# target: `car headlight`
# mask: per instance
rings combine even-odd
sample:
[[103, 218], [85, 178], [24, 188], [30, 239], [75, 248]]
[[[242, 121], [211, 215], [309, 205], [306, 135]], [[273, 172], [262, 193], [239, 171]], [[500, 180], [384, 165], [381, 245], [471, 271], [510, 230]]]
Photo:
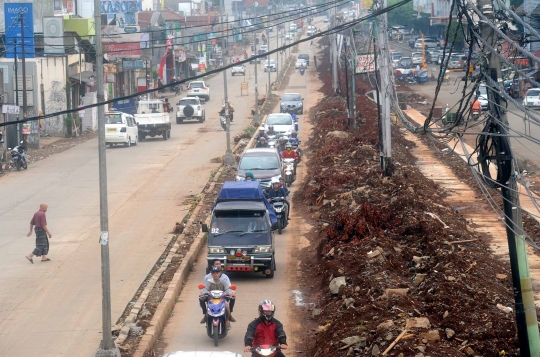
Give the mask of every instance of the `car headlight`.
[[271, 253], [272, 251], [272, 247], [270, 246], [256, 246], [253, 251], [255, 253]]
[[220, 254], [225, 253], [225, 251], [223, 247], [208, 247], [208, 252], [211, 254]]

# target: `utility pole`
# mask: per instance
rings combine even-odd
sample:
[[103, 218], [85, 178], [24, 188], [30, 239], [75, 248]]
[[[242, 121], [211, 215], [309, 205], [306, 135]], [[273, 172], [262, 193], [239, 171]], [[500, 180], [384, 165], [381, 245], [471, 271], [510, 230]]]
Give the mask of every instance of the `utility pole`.
[[[19, 95], [18, 78], [18, 72], [17, 51], [17, 39], [13, 40], [14, 44], [14, 61], [15, 83], [15, 102], [17, 107], [19, 107], [19, 98], [18, 93]], [[18, 113], [16, 118], [17, 122], [16, 126], [17, 138], [17, 145], [19, 145], [20, 141], [20, 124], [18, 123], [19, 119], [19, 115]]]
[[[513, 162], [510, 162], [512, 175], [505, 185], [501, 184], [502, 193], [510, 261], [515, 301], [516, 321], [521, 356], [540, 356], [540, 339], [531, 278], [526, 245], [523, 230], [519, 196]], [[488, 87], [489, 109], [492, 116], [508, 126], [508, 121], [505, 110], [500, 110], [501, 103], [499, 94]], [[499, 85], [499, 92], [504, 93], [501, 74], [499, 58], [491, 51], [489, 58], [488, 76]], [[493, 48], [497, 48], [496, 43], [497, 36], [491, 26], [485, 22], [480, 22], [482, 36]], [[486, 17], [493, 18], [493, 8], [490, 0], [479, 0], [479, 7]], [[502, 140], [508, 140], [508, 147], [511, 147], [509, 137], [503, 137]], [[500, 153], [505, 156], [513, 153]]]
[[[4, 126], [2, 130], [3, 132], [3, 137], [1, 142], [0, 140], [0, 153], [2, 153], [0, 156], [0, 173], [3, 172], [3, 163], [6, 162], [7, 154], [7, 126]], [[4, 88], [4, 75], [8, 75], [6, 74], [3, 69], [0, 69], [0, 108], [5, 104], [6, 100]], [[2, 121], [5, 125], [6, 122], [7, 113], [2, 115]]]
[[[378, 34], [377, 38], [378, 44], [378, 48], [380, 52], [380, 93], [381, 105], [382, 127], [383, 149], [383, 153], [381, 165], [385, 176], [391, 176], [392, 159], [391, 146], [391, 129], [390, 106], [390, 101], [389, 90], [393, 90], [391, 86], [389, 74], [389, 62], [388, 58], [389, 54], [389, 49], [385, 40], [387, 33], [387, 14], [385, 13], [377, 17], [377, 26]], [[379, 4], [379, 9], [383, 9], [387, 7], [387, 0], [381, 0]]]
[[[120, 352], [112, 339], [111, 326], [111, 297], [109, 243], [108, 210], [107, 174], [106, 155], [104, 105], [99, 105], [97, 110], [98, 114], [98, 142], [99, 174], [100, 216], [100, 224], [101, 266], [102, 290], [102, 339], [99, 347], [94, 357], [120, 357]], [[101, 13], [101, 5], [100, 0], [94, 0], [95, 36], [96, 64], [96, 72], [97, 102], [101, 103], [105, 102], [103, 81], [104, 77], [102, 36]]]
[[22, 74], [23, 80], [22, 78], [23, 94], [23, 118], [26, 118], [27, 114], [27, 109], [26, 86], [26, 74], [25, 51], [24, 18], [22, 11], [20, 14], [21, 34], [21, 41], [22, 39], [21, 46], [22, 52], [21, 56], [22, 62]]
[[[268, 66], [268, 87], [267, 100], [270, 100], [271, 96], [271, 73], [270, 60], [270, 56], [268, 53], [266, 57], [267, 58]], [[270, 36], [268, 36], [267, 47], [268, 45], [267, 52], [267, 53], [270, 52]]]
[[352, 99], [351, 103], [351, 107], [350, 111], [352, 116], [352, 125], [353, 129], [357, 129], [356, 114], [356, 85], [355, 80], [357, 55], [355, 41], [354, 33], [354, 29], [352, 27], [350, 30], [351, 52], [351, 65], [352, 69], [351, 84]]
[[[258, 94], [258, 76], [257, 71], [258, 69], [257, 64], [258, 58], [257, 58], [255, 59], [254, 60], [254, 68], [255, 88], [255, 114], [254, 118], [257, 122], [260, 119], [259, 115]], [[254, 54], [257, 55], [257, 46], [256, 37], [256, 33], [254, 30], [253, 34], [254, 42]]]
[[[276, 81], [279, 73], [279, 51], [277, 51], [276, 54]], [[276, 34], [276, 49], [279, 48], [279, 37], [277, 33]], [[268, 37], [269, 37], [268, 41], [270, 42], [270, 34], [268, 31]]]
[[[229, 107], [228, 99], [227, 76], [227, 71], [223, 70], [224, 94], [224, 104], [226, 120], [226, 152], [224, 158], [224, 164], [227, 166], [235, 166], [235, 159], [232, 153], [231, 149], [230, 130]], [[224, 0], [221, 0], [221, 26], [224, 26], [224, 20], [223, 16], [225, 8], [224, 5]], [[227, 36], [225, 36], [225, 43], [227, 43]]]
[[[337, 33], [332, 33], [334, 34], [330, 34], [331, 42], [331, 51], [332, 73], [332, 84], [334, 93], [337, 93], [339, 87], [338, 80], [339, 80], [338, 75], [338, 65], [337, 42]], [[334, 5], [331, 12], [332, 16], [330, 23], [332, 24], [332, 28], [336, 26], [336, 6]]]

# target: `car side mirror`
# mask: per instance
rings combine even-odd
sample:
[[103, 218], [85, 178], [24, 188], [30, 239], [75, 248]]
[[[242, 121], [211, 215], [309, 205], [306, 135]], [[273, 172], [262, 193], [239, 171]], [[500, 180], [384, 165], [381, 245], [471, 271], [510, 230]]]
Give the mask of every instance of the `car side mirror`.
[[202, 226], [202, 232], [206, 233], [210, 230], [208, 230], [208, 225], [205, 223], [203, 223]]

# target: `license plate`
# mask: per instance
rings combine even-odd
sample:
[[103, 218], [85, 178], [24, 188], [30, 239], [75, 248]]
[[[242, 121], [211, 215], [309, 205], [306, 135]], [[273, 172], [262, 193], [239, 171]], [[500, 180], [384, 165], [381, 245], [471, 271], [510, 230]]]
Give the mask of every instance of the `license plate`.
[[199, 90], [194, 90], [194, 92], [199, 92]]
[[107, 132], [116, 132], [116, 129], [114, 128], [109, 128], [108, 127]]

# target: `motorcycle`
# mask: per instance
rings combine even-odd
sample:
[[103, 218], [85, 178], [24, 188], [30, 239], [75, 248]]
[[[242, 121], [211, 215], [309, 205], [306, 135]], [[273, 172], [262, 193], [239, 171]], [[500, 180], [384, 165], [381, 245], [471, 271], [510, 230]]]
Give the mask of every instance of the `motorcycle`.
[[[214, 340], [214, 346], [218, 347], [219, 339], [226, 337], [228, 332], [226, 324], [226, 310], [225, 305], [230, 297], [230, 295], [225, 292], [218, 290], [214, 290], [208, 292], [200, 298], [205, 300], [207, 306], [206, 323], [207, 335]], [[200, 290], [204, 288], [204, 284], [199, 284], [198, 287]], [[232, 285], [229, 287], [233, 290], [236, 290], [236, 286]]]
[[287, 218], [287, 206], [285, 203], [285, 198], [283, 197], [275, 197], [270, 199], [270, 203], [271, 203], [276, 215], [278, 222], [278, 233], [281, 234], [283, 229], [287, 226], [288, 223]]
[[270, 148], [275, 148], [277, 144], [277, 136], [275, 135], [267, 135], [268, 137], [268, 144]]
[[11, 163], [16, 167], [17, 171], [20, 171], [22, 167], [23, 169], [27, 169], [27, 165], [26, 154], [24, 149], [22, 145], [24, 141], [21, 141], [20, 145], [17, 146], [12, 149], [8, 148], [10, 152], [11, 158]]
[[221, 127], [224, 129], [222, 130], [226, 130], [227, 120], [226, 116], [224, 115], [220, 115], [220, 121]]
[[292, 146], [292, 150], [294, 150], [297, 154], [299, 158], [298, 161], [301, 161], [302, 157], [303, 151], [300, 147], [299, 149], [299, 143], [295, 141], [288, 141], [290, 142]]
[[305, 72], [305, 68], [303, 66], [299, 68], [299, 71], [302, 76], [303, 76]]
[[266, 345], [262, 345], [255, 348], [252, 348], [251, 352], [261, 356], [273, 356], [276, 352], [281, 351], [281, 348], [278, 346]]
[[182, 91], [183, 89], [182, 85], [178, 84], [175, 85], [171, 87], [171, 91], [175, 93], [175, 95], [179, 95]]
[[286, 158], [282, 160], [282, 161], [284, 165], [285, 181], [286, 187], [290, 187], [295, 180], [296, 179], [295, 160], [296, 159], [290, 158]]
[[480, 115], [480, 111], [476, 110], [472, 110], [472, 115], [471, 115], [473, 120], [475, 120], [475, 121], [479, 119]]

